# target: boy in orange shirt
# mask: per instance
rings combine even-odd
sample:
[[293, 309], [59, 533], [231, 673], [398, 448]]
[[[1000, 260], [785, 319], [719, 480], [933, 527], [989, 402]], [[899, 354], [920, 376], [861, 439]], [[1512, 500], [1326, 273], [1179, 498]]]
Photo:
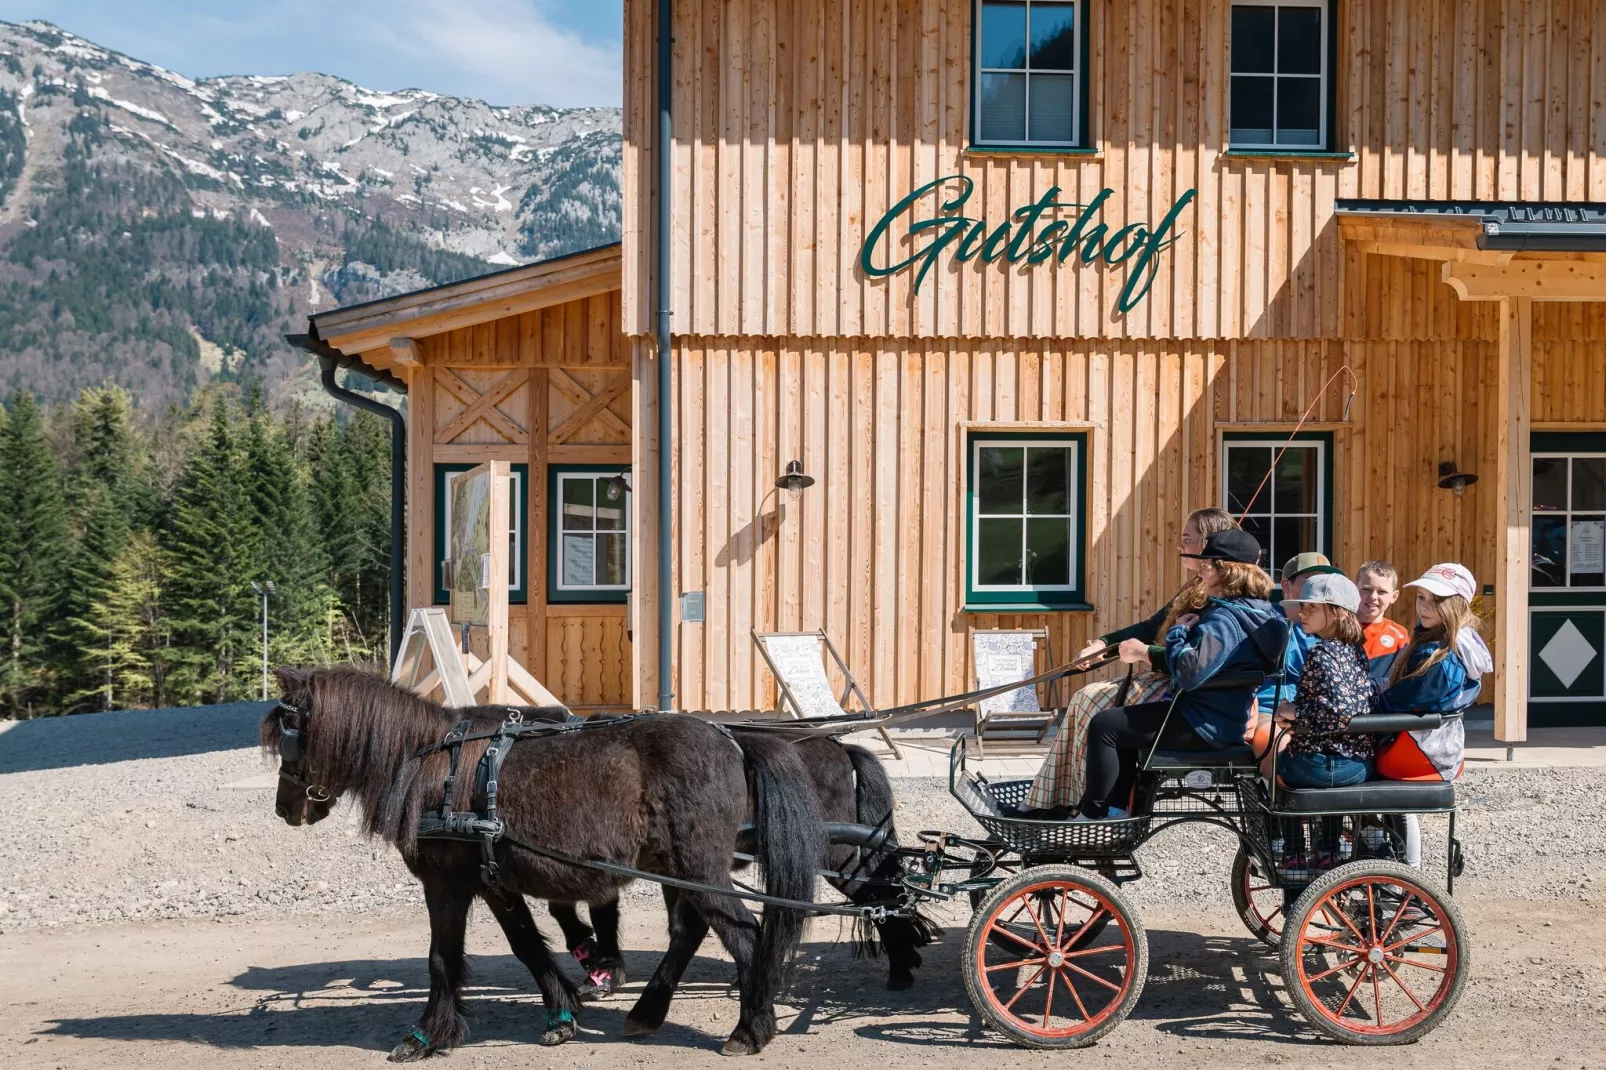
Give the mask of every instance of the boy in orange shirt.
[[1361, 565], [1355, 578], [1361, 600], [1357, 616], [1362, 628], [1365, 650], [1372, 676], [1379, 681], [1385, 680], [1395, 657], [1408, 643], [1410, 636], [1406, 628], [1386, 617], [1386, 611], [1399, 598], [1399, 577], [1396, 568], [1387, 560], [1369, 560]]

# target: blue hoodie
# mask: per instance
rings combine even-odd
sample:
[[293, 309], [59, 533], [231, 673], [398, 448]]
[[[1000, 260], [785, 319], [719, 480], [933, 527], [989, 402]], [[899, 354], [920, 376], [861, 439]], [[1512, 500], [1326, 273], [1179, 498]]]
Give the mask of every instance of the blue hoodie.
[[1404, 674], [1410, 672], [1445, 645], [1441, 642], [1424, 643], [1413, 650], [1400, 679], [1377, 696], [1376, 707], [1381, 712], [1445, 712], [1465, 708], [1474, 702], [1481, 688], [1481, 680], [1469, 673], [1460, 653], [1454, 650], [1420, 676], [1407, 678]]
[[[1305, 631], [1296, 621], [1291, 626], [1283, 666], [1283, 681], [1280, 687], [1277, 683], [1270, 681], [1261, 688], [1257, 696], [1261, 712], [1268, 712], [1274, 710], [1279, 701], [1291, 701], [1295, 698], [1304, 663], [1319, 640]], [[1287, 612], [1280, 604], [1277, 610], [1287, 616]]]
[[[1166, 635], [1167, 658], [1174, 691], [1188, 692], [1218, 674], [1245, 671], [1265, 671], [1276, 666], [1288, 627], [1286, 619], [1270, 602], [1250, 598], [1212, 599], [1191, 629], [1175, 624]], [[1249, 725], [1252, 688], [1185, 693], [1178, 707], [1196, 734], [1210, 746], [1222, 749], [1241, 745]]]

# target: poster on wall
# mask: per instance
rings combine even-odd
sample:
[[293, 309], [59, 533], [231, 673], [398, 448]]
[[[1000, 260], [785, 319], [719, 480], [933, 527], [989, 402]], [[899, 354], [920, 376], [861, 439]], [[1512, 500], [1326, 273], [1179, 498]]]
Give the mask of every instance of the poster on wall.
[[1606, 520], [1595, 518], [1594, 519], [1573, 520], [1570, 526], [1570, 571], [1575, 578], [1581, 574], [1600, 574], [1606, 566], [1606, 545]]

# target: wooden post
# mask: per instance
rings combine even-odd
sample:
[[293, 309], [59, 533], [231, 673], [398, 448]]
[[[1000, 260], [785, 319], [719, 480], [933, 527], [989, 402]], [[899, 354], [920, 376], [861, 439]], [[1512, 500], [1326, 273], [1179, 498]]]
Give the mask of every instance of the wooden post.
[[508, 613], [509, 552], [508, 521], [510, 514], [511, 468], [506, 461], [492, 461], [488, 463], [490, 477], [489, 512], [492, 519], [491, 529], [489, 573], [488, 660], [491, 668], [487, 701], [492, 704], [506, 704], [510, 702], [508, 683], [509, 638]]
[[1501, 300], [1498, 350], [1496, 511], [1498, 572], [1494, 580], [1496, 591], [1496, 650], [1498, 658], [1495, 697], [1495, 739], [1508, 743], [1526, 740], [1529, 630], [1528, 593], [1531, 563], [1531, 475], [1529, 398], [1531, 386], [1532, 298], [1510, 297]]

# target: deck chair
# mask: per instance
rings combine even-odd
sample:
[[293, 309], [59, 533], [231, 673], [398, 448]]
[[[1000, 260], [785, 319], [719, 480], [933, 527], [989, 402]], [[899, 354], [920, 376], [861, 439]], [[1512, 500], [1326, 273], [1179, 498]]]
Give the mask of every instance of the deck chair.
[[[1043, 708], [1036, 686], [1026, 686], [981, 700], [975, 707], [974, 733], [979, 753], [983, 753], [987, 739], [1041, 744], [1049, 729], [1065, 717], [1065, 704], [1060, 699], [1060, 680], [1048, 684], [1049, 707]], [[1028, 678], [1038, 673], [1038, 654], [1041, 649], [1046, 667], [1054, 664], [1050, 636], [1045, 628], [1017, 630], [978, 630], [971, 633], [975, 689], [981, 690]]]
[[[845, 704], [852, 695], [863, 711], [874, 713], [875, 709], [824, 631], [761, 633], [754, 629], [752, 635], [761, 655], [777, 682], [780, 692], [780, 709], [793, 718], [838, 717], [848, 714]], [[841, 696], [837, 697], [828, 679], [825, 659], [829, 655], [846, 681]], [[896, 758], [901, 759], [901, 753], [884, 726], [877, 726], [877, 730]]]

